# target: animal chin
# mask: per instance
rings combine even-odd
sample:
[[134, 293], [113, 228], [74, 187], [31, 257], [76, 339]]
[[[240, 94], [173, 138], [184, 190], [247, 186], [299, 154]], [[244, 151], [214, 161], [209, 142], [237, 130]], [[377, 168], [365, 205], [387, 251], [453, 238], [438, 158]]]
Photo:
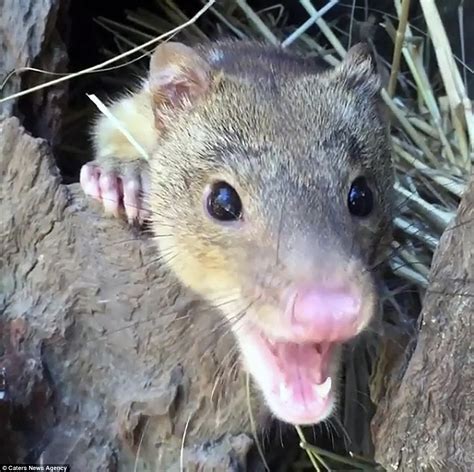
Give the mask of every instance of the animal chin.
[[315, 424], [325, 419], [331, 414], [334, 403], [334, 392], [332, 379], [334, 359], [337, 354], [338, 348], [337, 344], [326, 342], [315, 343], [305, 342], [297, 342], [274, 340], [270, 338], [254, 325], [248, 323], [241, 329], [235, 331], [247, 369], [251, 374], [260, 388], [267, 403], [273, 414], [282, 421], [292, 424]]

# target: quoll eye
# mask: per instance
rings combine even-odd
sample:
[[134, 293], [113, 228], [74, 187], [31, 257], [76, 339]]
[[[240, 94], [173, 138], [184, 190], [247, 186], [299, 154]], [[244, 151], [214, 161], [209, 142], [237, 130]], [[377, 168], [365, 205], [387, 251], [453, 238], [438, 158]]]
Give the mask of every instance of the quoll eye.
[[237, 220], [242, 217], [242, 203], [238, 194], [234, 188], [227, 183], [222, 181], [214, 183], [211, 187], [210, 192], [207, 198], [207, 209], [211, 217], [220, 221], [228, 221]]
[[364, 177], [357, 177], [353, 182], [349, 191], [348, 198], [348, 207], [351, 214], [358, 217], [365, 217], [369, 215], [373, 209], [374, 205], [374, 201], [373, 194]]

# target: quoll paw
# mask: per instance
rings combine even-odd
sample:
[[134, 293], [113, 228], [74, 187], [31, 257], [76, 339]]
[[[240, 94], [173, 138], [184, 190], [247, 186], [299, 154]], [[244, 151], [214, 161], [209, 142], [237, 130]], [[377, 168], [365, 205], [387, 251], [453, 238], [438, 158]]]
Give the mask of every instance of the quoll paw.
[[131, 168], [124, 172], [119, 172], [115, 170], [110, 170], [102, 166], [96, 162], [89, 162], [81, 167], [80, 178], [80, 184], [85, 194], [101, 202], [106, 213], [118, 217], [125, 216], [130, 224], [141, 224], [148, 218], [149, 214], [144, 205], [143, 197], [146, 192], [146, 184], [142, 174], [135, 169]]

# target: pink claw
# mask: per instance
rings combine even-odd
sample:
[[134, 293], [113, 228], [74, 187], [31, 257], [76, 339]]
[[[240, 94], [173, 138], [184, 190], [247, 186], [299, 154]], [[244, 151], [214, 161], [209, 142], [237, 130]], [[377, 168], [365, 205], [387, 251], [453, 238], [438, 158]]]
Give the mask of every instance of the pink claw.
[[140, 183], [136, 178], [126, 177], [123, 180], [123, 201], [125, 209], [126, 214], [129, 222], [132, 223], [135, 221], [141, 221], [141, 191], [142, 191]]
[[139, 176], [133, 175], [127, 175], [121, 176], [114, 172], [106, 171], [95, 163], [87, 163], [82, 168], [80, 174], [80, 182], [84, 192], [93, 198], [102, 202], [105, 212], [118, 218], [124, 212], [130, 224], [137, 222], [141, 224], [149, 214], [143, 209], [142, 198], [143, 187]]
[[95, 164], [91, 163], [87, 163], [81, 168], [80, 177], [80, 183], [84, 193], [90, 196], [95, 199], [100, 200], [101, 198], [100, 188], [99, 184], [100, 170]]
[[116, 217], [120, 216], [122, 205], [122, 191], [120, 178], [115, 173], [109, 172], [102, 172], [99, 179], [99, 184], [101, 192], [101, 198], [105, 212]]

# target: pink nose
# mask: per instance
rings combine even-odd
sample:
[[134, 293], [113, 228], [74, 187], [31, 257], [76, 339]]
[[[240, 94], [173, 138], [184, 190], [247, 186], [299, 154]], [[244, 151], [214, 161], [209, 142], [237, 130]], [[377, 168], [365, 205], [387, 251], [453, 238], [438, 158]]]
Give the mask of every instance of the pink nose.
[[344, 341], [356, 335], [360, 319], [361, 300], [346, 289], [334, 289], [317, 286], [315, 287], [305, 288], [298, 291], [295, 298], [292, 313], [292, 325], [298, 327], [298, 331], [303, 331], [314, 340], [327, 341]]

